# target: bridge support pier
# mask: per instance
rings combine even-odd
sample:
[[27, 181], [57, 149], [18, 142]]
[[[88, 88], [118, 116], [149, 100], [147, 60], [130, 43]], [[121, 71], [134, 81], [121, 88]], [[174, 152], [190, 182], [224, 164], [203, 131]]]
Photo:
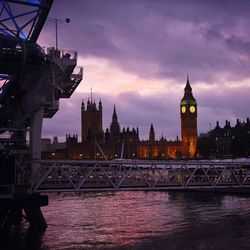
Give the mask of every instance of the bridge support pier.
[[[47, 228], [47, 224], [41, 211], [40, 207], [48, 205], [48, 196], [36, 194], [26, 194], [26, 195], [10, 197], [0, 197], [0, 235], [7, 233], [12, 226], [19, 226], [24, 216], [30, 225], [29, 229], [36, 231], [43, 231]], [[22, 213], [25, 212], [25, 214]]]
[[30, 229], [37, 231], [42, 231], [46, 229], [47, 227], [47, 225], [44, 217], [41, 211], [40, 207], [34, 207], [30, 208], [26, 208], [24, 209], [27, 219], [30, 224]]

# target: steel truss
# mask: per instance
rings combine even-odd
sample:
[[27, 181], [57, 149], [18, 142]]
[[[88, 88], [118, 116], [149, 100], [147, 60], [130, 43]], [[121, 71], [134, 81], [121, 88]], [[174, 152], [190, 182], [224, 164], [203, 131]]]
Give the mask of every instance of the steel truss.
[[15, 37], [19, 37], [24, 40], [27, 40], [31, 42], [36, 42], [39, 35], [52, 5], [53, 0], [0, 0], [0, 32], [6, 35], [10, 35]]
[[250, 164], [233, 162], [228, 163], [222, 162], [211, 162], [189, 161], [183, 162], [171, 161], [167, 162], [157, 161], [87, 161], [54, 160], [44, 160], [34, 162], [40, 166], [32, 179], [32, 191], [54, 192], [55, 191], [70, 192], [102, 190], [111, 190], [115, 191], [124, 190], [172, 190], [170, 189], [183, 190], [194, 189], [211, 190], [223, 188], [250, 188]]

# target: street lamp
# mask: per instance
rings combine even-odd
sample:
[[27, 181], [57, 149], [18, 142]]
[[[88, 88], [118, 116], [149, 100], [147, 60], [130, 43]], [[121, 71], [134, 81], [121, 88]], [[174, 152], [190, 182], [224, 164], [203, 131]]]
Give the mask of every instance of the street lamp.
[[70, 23], [71, 19], [70, 21], [70, 18], [61, 19], [55, 18], [48, 18], [48, 20], [53, 21], [55, 22], [55, 26], [56, 38], [56, 51], [58, 48], [58, 23], [62, 23], [67, 22], [65, 23]]

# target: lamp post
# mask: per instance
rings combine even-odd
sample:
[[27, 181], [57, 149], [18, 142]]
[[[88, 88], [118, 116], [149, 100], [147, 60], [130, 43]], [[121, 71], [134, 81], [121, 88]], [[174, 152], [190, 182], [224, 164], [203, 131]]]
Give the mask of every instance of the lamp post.
[[64, 23], [62, 22], [70, 23], [70, 18], [61, 19], [55, 18], [48, 18], [48, 20], [53, 21], [55, 22], [55, 26], [56, 38], [56, 51], [58, 48], [58, 23]]

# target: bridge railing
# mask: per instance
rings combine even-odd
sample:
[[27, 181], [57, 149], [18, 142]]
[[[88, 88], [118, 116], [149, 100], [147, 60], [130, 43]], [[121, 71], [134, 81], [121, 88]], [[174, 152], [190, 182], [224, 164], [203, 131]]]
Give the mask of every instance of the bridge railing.
[[77, 51], [64, 49], [56, 49], [53, 47], [43, 47], [43, 49], [47, 55], [54, 57], [52, 58], [63, 59], [68, 59], [77, 60]]
[[35, 191], [76, 191], [99, 190], [116, 190], [139, 189], [150, 190], [173, 189], [208, 188], [233, 187], [250, 187], [250, 163], [221, 163], [192, 161], [183, 161], [179, 162], [175, 161], [112, 161], [97, 161], [45, 160], [37, 162], [40, 166], [34, 176], [32, 189]]

